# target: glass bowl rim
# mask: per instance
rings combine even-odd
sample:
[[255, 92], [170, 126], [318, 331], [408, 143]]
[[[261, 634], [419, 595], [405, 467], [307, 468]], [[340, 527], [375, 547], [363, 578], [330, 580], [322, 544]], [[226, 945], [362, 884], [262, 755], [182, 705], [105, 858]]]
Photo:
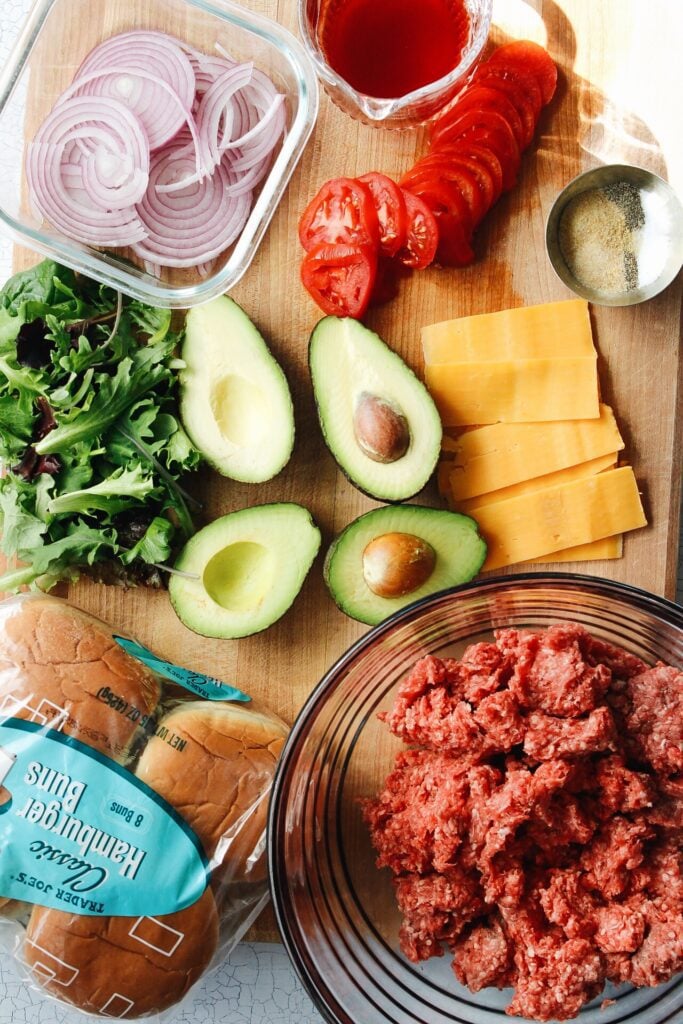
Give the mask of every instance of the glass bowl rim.
[[570, 585], [590, 591], [605, 591], [621, 598], [641, 610], [657, 614], [671, 625], [683, 632], [683, 607], [671, 600], [634, 585], [594, 575], [563, 572], [528, 572], [495, 576], [444, 589], [419, 599], [400, 609], [361, 636], [334, 662], [311, 692], [296, 717], [282, 750], [270, 794], [267, 829], [267, 858], [269, 886], [275, 920], [284, 947], [304, 988], [320, 1014], [328, 1024], [344, 1024], [323, 999], [318, 981], [308, 969], [306, 959], [299, 948], [287, 923], [287, 917], [278, 898], [279, 885], [283, 872], [277, 862], [277, 851], [280, 844], [280, 831], [278, 827], [290, 764], [315, 710], [340, 680], [347, 666], [366, 650], [397, 627], [414, 621], [432, 606], [448, 598], [476, 591], [490, 591], [500, 587], [521, 584], [530, 587], [555, 584]]

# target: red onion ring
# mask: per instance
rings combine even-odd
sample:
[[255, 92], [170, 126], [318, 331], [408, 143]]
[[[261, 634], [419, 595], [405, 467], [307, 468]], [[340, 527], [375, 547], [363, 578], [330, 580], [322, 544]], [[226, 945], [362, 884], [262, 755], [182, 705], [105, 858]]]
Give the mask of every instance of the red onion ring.
[[226, 189], [231, 181], [230, 171], [220, 163], [212, 175], [172, 193], [160, 193], [156, 185], [167, 184], [171, 179], [184, 180], [192, 166], [190, 158], [169, 149], [153, 157], [147, 193], [137, 209], [147, 231], [147, 238], [134, 246], [134, 250], [141, 258], [170, 267], [186, 267], [208, 262], [226, 249], [240, 233], [249, 215], [251, 204], [251, 194], [226, 200]]
[[[143, 195], [147, 186], [149, 167], [149, 153], [147, 141], [140, 123], [126, 106], [108, 98], [75, 97], [58, 105], [45, 120], [27, 151], [26, 174], [34, 205], [44, 218], [69, 237], [92, 245], [127, 245], [133, 235], [137, 241], [145, 237], [145, 230], [131, 200], [130, 195]], [[64, 179], [62, 171], [65, 149], [72, 158], [78, 153], [73, 143], [79, 139], [91, 139], [106, 147], [115, 160], [120, 160], [120, 185], [108, 188], [91, 165], [86, 173], [83, 154], [78, 164], [68, 163], [70, 169]], [[76, 184], [73, 166], [81, 167], [81, 182]], [[124, 175], [124, 165], [130, 167], [130, 175]], [[91, 189], [85, 189], [87, 179]]]
[[[82, 82], [77, 92], [82, 95], [106, 95], [127, 105], [138, 117], [146, 131], [151, 150], [158, 148], [175, 135], [185, 120], [184, 112], [190, 110], [195, 96], [195, 75], [190, 61], [175, 39], [161, 32], [147, 31], [131, 31], [114, 36], [97, 46], [85, 59], [76, 73], [74, 83]], [[178, 97], [178, 109], [171, 108], [165, 100], [169, 89]], [[93, 72], [108, 72], [111, 76], [89, 77]], [[147, 84], [141, 86], [141, 79]]]

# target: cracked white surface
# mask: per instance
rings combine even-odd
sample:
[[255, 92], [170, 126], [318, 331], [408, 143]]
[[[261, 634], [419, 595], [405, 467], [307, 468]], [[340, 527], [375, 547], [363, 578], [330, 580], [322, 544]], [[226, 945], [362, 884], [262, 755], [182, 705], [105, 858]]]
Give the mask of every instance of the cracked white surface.
[[[168, 1018], [176, 1024], [290, 1024], [321, 1024], [321, 1019], [303, 990], [282, 947], [275, 944], [244, 944], [238, 946], [229, 959], [197, 984], [181, 1007]], [[78, 1024], [90, 1018], [23, 985], [11, 958], [0, 954], [0, 1024]], [[0, 0], [0, 68], [4, 64], [30, 7], [30, 0]], [[0, 145], [0, 181], [4, 182], [19, 172], [16, 156]], [[0, 234], [0, 282], [11, 274], [11, 242]], [[18, 119], [14, 138], [20, 139], [22, 126]]]

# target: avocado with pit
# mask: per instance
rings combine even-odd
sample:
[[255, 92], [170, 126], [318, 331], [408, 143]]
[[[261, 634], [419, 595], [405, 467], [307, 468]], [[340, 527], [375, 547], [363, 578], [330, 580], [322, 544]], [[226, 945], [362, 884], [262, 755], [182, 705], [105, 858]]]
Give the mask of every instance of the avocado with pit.
[[352, 618], [373, 626], [410, 603], [440, 590], [467, 582], [479, 572], [486, 557], [486, 543], [479, 534], [476, 522], [471, 517], [450, 511], [414, 505], [394, 505], [372, 510], [350, 523], [334, 541], [327, 554], [324, 570], [326, 584], [339, 608]]
[[222, 475], [238, 481], [252, 483], [269, 480], [283, 468], [291, 456], [294, 440], [294, 419], [292, 399], [284, 373], [268, 349], [262, 336], [238, 304], [225, 295], [206, 304], [192, 308], [187, 315], [185, 337], [181, 353], [184, 367], [180, 372], [180, 411], [184, 426], [193, 443], [209, 463]]
[[294, 503], [273, 503], [240, 510], [221, 517], [196, 533], [183, 548], [175, 564], [169, 583], [170, 599], [176, 614], [187, 627], [203, 636], [221, 638], [240, 638], [262, 631], [276, 621], [289, 609], [300, 590], [320, 547], [321, 536], [308, 510]]
[[369, 496], [385, 502], [399, 502], [415, 495], [425, 486], [437, 463], [442, 437], [442, 425], [435, 405], [426, 388], [401, 358], [385, 344], [379, 336], [354, 319], [329, 316], [320, 321], [312, 333], [309, 346], [309, 363], [320, 424], [327, 445], [341, 469], [355, 486]]

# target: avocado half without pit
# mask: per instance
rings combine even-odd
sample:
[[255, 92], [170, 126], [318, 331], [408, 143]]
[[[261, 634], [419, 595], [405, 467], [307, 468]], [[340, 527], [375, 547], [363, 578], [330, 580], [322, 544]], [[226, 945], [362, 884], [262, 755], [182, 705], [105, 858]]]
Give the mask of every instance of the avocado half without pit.
[[376, 334], [351, 318], [326, 317], [318, 323], [311, 336], [309, 347], [309, 362], [319, 420], [326, 443], [338, 465], [355, 486], [368, 495], [382, 501], [399, 502], [417, 494], [426, 484], [436, 465], [440, 451], [442, 428], [438, 412], [426, 388], [399, 356]]
[[328, 588], [339, 608], [351, 617], [374, 626], [409, 603], [448, 587], [468, 582], [480, 571], [486, 556], [486, 546], [473, 519], [459, 513], [413, 505], [395, 505], [376, 509], [361, 516], [346, 527], [333, 543], [327, 554], [324, 572]]
[[285, 614], [298, 594], [320, 547], [321, 536], [308, 510], [294, 503], [273, 503], [236, 511], [218, 519], [195, 534], [185, 546], [176, 562], [169, 584], [170, 599], [176, 613], [183, 623], [195, 632], [208, 637], [237, 638], [261, 632]]
[[292, 399], [284, 373], [268, 349], [261, 335], [242, 309], [230, 298], [222, 296], [206, 304], [192, 308], [187, 315], [185, 338], [181, 354], [185, 366], [180, 372], [180, 411], [184, 426], [193, 443], [209, 463], [222, 475], [241, 482], [263, 482], [275, 476], [289, 460], [294, 444], [294, 420]]

